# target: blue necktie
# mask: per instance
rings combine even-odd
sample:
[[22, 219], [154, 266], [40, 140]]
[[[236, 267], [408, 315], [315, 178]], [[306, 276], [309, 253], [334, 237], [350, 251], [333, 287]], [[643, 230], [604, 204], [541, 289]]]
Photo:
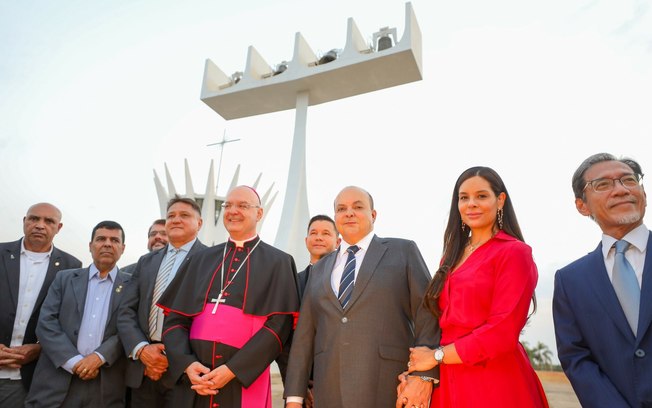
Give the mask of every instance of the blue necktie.
[[639, 314], [640, 296], [640, 289], [634, 269], [625, 257], [625, 253], [631, 244], [623, 239], [615, 243], [616, 251], [614, 265], [612, 273], [612, 284], [628, 322], [636, 337]]
[[354, 284], [355, 269], [356, 265], [355, 253], [359, 250], [358, 246], [353, 245], [346, 249], [348, 253], [347, 259], [341, 279], [338, 294], [338, 298], [343, 308], [345, 308], [349, 301], [353, 290]]

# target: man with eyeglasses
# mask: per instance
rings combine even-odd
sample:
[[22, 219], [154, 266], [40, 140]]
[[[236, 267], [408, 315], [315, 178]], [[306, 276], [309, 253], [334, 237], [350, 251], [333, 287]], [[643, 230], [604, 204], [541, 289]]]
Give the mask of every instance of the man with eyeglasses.
[[167, 233], [165, 228], [166, 224], [166, 219], [156, 219], [150, 227], [148, 231], [148, 238], [147, 247], [149, 252], [151, 252], [165, 247], [168, 243]]
[[166, 312], [163, 341], [167, 351], [171, 370], [185, 371], [184, 379], [195, 392], [194, 407], [271, 407], [270, 363], [279, 356], [291, 332], [299, 307], [299, 298], [296, 280], [296, 268], [292, 257], [262, 241], [257, 233], [257, 226], [263, 215], [260, 198], [253, 188], [239, 185], [229, 192], [223, 204], [223, 223], [230, 236], [226, 242], [205, 250], [193, 257], [184, 266], [158, 303]]
[[[197, 236], [202, 224], [200, 207], [193, 199], [176, 196], [168, 202], [166, 219], [162, 227], [159, 221], [155, 221], [149, 232], [150, 239], [148, 245], [155, 249], [141, 257], [134, 268], [131, 281], [127, 288], [118, 318], [118, 329], [125, 351], [129, 358], [126, 375], [126, 382], [131, 392], [130, 400], [133, 407], [171, 407], [193, 398], [188, 387], [178, 383], [183, 374], [183, 369], [176, 370], [168, 364], [165, 347], [161, 341], [164, 316], [162, 310], [155, 305], [158, 299], [175, 276], [181, 265], [193, 255], [207, 247], [198, 240]], [[165, 245], [160, 246], [162, 239], [166, 241]]]
[[643, 223], [647, 198], [642, 183], [643, 173], [640, 165], [632, 159], [616, 157], [606, 152], [589, 156], [576, 170], [572, 179], [576, 207], [579, 212], [595, 221], [602, 231], [602, 239], [595, 250], [558, 271], [555, 276], [555, 286], [553, 300], [553, 313], [559, 359], [582, 405], [586, 407], [652, 407], [652, 261], [646, 261], [646, 256], [652, 248], [650, 232]]
[[[162, 248], [166, 246], [168, 242], [167, 235], [165, 228], [166, 220], [164, 219], [156, 219], [149, 228], [147, 237], [148, 237], [147, 245], [148, 253]], [[137, 263], [133, 263], [128, 265], [121, 268], [121, 272], [132, 275]]]

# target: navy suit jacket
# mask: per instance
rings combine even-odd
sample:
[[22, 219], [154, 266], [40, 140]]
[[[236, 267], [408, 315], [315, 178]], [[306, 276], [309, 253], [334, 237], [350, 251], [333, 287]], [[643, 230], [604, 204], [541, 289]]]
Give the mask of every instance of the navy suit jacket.
[[[20, 272], [20, 262], [21, 240], [0, 244], [0, 343], [8, 346], [10, 345], [17, 308]], [[35, 331], [41, 307], [49, 288], [57, 273], [62, 270], [81, 267], [81, 262], [73, 256], [54, 247], [52, 251], [45, 279], [38, 295], [24, 335], [23, 344], [33, 344], [38, 342]], [[25, 389], [29, 389], [37, 360], [21, 367], [21, 378]]]
[[[142, 342], [150, 342], [148, 322], [155, 284], [159, 269], [168, 247], [168, 246], [142, 256], [137, 263], [125, 294], [124, 300], [121, 306], [118, 321], [118, 330], [126, 353], [129, 357], [135, 346]], [[129, 358], [126, 378], [126, 382], [129, 387], [140, 388], [144, 374], [144, 366], [140, 361]], [[168, 369], [160, 381], [167, 387], [171, 389], [183, 372], [173, 373]], [[197, 239], [183, 262], [188, 262], [191, 256], [207, 247]]]
[[592, 252], [558, 271], [555, 276], [555, 286], [553, 300], [553, 313], [559, 359], [582, 405], [586, 407], [652, 407], [652, 233], [647, 246], [642, 282], [638, 334], [636, 338], [629, 326], [607, 273], [603, 257], [601, 244]]

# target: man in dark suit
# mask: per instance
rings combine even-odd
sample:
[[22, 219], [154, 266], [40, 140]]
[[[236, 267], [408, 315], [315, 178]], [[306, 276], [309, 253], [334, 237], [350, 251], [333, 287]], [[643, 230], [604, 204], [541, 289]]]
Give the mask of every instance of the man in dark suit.
[[76, 258], [52, 245], [53, 237], [62, 229], [61, 212], [54, 206], [47, 203], [40, 203], [31, 206], [23, 219], [24, 238], [14, 242], [0, 243], [0, 407], [22, 406], [31, 382], [35, 366], [41, 350], [35, 331], [41, 306], [55, 275], [61, 270], [81, 267], [81, 262]]
[[302, 297], [312, 266], [324, 256], [334, 251], [337, 247], [341, 240], [337, 231], [335, 223], [328, 215], [316, 215], [310, 219], [307, 230], [307, 235], [305, 239], [306, 247], [310, 255], [310, 264], [302, 271], [298, 273], [299, 292]]
[[556, 272], [553, 302], [553, 313], [559, 359], [582, 405], [586, 407], [652, 407], [652, 266], [650, 233], [643, 223], [647, 197], [642, 184], [642, 169], [636, 161], [626, 158], [619, 159], [610, 154], [602, 153], [588, 157], [575, 171], [572, 182], [577, 210], [597, 223], [603, 233], [601, 242], [594, 251]]
[[[152, 252], [163, 248], [167, 245], [168, 241], [167, 237], [167, 233], [165, 229], [166, 219], [156, 219], [149, 228], [147, 238], [148, 236], [147, 246], [148, 252]], [[133, 263], [121, 268], [121, 271], [129, 275], [132, 275], [136, 267], [136, 263]]]
[[[132, 390], [131, 395], [132, 407], [169, 407], [183, 399], [181, 394], [185, 391], [193, 395], [189, 387], [173, 387], [182, 373], [168, 371], [168, 363], [161, 337], [163, 318], [161, 311], [155, 305], [157, 299], [153, 296], [161, 294], [175, 275], [180, 265], [195, 253], [207, 247], [196, 238], [202, 224], [199, 205], [193, 199], [176, 197], [169, 201], [167, 207], [167, 220], [165, 224], [165, 233], [170, 243], [141, 257], [137, 263], [118, 318], [118, 329], [126, 352], [129, 358], [127, 373], [127, 384]], [[176, 255], [166, 279], [157, 286], [157, 279], [168, 260], [176, 250]]]
[[43, 305], [36, 331], [43, 349], [25, 405], [27, 407], [87, 407], [116, 408], [124, 406], [125, 385], [124, 376], [126, 361], [117, 332], [117, 310], [127, 281], [115, 265], [124, 251], [124, 231], [118, 223], [111, 221], [103, 221], [96, 225], [92, 233], [89, 247], [93, 262], [89, 267], [62, 271], [56, 277], [49, 290]]
[[[294, 335], [285, 385], [287, 407], [301, 407], [314, 361], [314, 379], [313, 394], [315, 407], [392, 407], [396, 402], [397, 376], [405, 370], [409, 355], [409, 347], [428, 344], [434, 347], [438, 344], [439, 334], [436, 320], [421, 304], [430, 275], [416, 244], [411, 241], [393, 238], [379, 238], [372, 232], [376, 214], [371, 195], [359, 187], [346, 187], [338, 194], [334, 204], [336, 226], [343, 238], [339, 250], [328, 255], [314, 265], [303, 299], [297, 328]], [[407, 387], [402, 391], [408, 406], [426, 406], [432, 390], [434, 371], [409, 378]]]

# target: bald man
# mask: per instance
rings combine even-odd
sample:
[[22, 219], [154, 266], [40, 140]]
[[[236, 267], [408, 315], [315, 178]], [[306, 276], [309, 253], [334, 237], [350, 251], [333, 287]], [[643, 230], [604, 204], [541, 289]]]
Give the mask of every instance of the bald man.
[[[373, 231], [377, 214], [371, 194], [359, 187], [349, 186], [340, 191], [334, 202], [335, 223], [342, 239], [338, 250], [327, 255], [314, 265], [302, 299], [301, 313], [291, 347], [284, 391], [288, 408], [301, 408], [312, 371], [314, 379], [312, 393], [315, 407], [391, 407], [396, 405], [397, 374], [404, 369], [409, 358], [408, 347], [423, 344], [437, 345], [439, 338], [437, 322], [422, 305], [423, 296], [430, 279], [430, 274], [415, 242], [397, 238], [379, 238]], [[406, 398], [400, 405], [410, 407], [427, 407], [436, 373], [432, 370], [409, 378], [407, 388], [401, 392]]]
[[180, 268], [179, 272], [159, 301], [159, 305], [166, 313], [163, 330], [163, 339], [169, 363], [169, 371], [184, 373], [181, 380], [195, 391], [194, 407], [271, 407], [270, 363], [280, 354], [291, 332], [299, 307], [299, 298], [296, 280], [296, 268], [292, 257], [262, 241], [257, 233], [257, 224], [262, 220], [263, 210], [257, 193], [249, 186], [237, 186], [229, 192], [223, 205], [223, 222], [229, 234], [228, 241], [195, 254]]
[[23, 406], [41, 349], [35, 331], [41, 306], [55, 275], [61, 270], [81, 267], [81, 262], [73, 256], [54, 247], [52, 243], [55, 235], [63, 228], [61, 211], [50, 203], [39, 203], [31, 206], [23, 219], [24, 237], [14, 242], [0, 243], [0, 407]]

